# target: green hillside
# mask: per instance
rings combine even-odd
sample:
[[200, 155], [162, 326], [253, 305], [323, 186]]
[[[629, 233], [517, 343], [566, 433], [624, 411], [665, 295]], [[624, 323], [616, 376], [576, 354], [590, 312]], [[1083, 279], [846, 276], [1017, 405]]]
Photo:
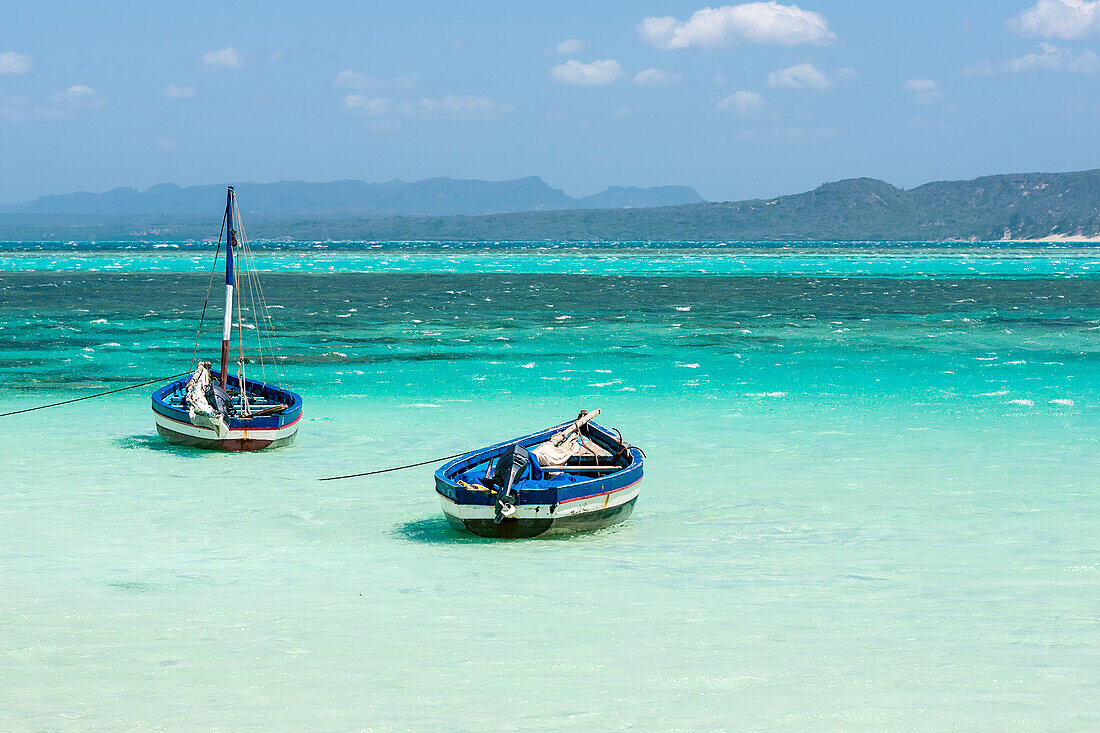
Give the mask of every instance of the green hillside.
[[[1100, 235], [1100, 170], [1070, 173], [996, 175], [968, 181], [934, 182], [907, 191], [874, 179], [854, 179], [826, 184], [809, 192], [772, 199], [645, 208], [541, 211], [475, 216], [413, 216], [362, 218], [319, 218], [263, 219], [249, 223], [248, 234], [254, 239], [327, 240], [615, 240], [638, 241], [947, 240], [1035, 239], [1051, 235]], [[217, 233], [217, 216], [205, 221], [179, 219], [72, 216], [45, 217], [27, 214], [0, 215], [0, 238], [12, 240], [161, 239], [207, 238]]]

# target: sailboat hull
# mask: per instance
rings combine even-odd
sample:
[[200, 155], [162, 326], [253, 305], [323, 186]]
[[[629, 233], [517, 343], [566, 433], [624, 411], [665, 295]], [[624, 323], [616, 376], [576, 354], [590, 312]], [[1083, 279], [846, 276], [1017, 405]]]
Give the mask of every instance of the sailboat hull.
[[154, 418], [159, 435], [168, 442], [173, 444], [204, 449], [238, 452], [259, 450], [288, 445], [293, 442], [297, 434], [298, 422], [273, 430], [253, 429], [230, 429], [226, 437], [220, 439], [214, 429], [182, 422], [162, 415], [154, 411]]

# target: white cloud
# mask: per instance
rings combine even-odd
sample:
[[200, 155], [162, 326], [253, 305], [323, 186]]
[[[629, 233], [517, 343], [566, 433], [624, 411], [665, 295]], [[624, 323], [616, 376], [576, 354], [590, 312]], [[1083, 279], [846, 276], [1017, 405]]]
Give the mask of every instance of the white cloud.
[[374, 118], [389, 117], [441, 117], [455, 119], [482, 120], [494, 118], [512, 110], [511, 105], [499, 103], [482, 96], [470, 96], [446, 95], [441, 98], [421, 98], [415, 102], [407, 101], [397, 101], [388, 97], [369, 97], [362, 94], [354, 93], [344, 96], [344, 106], [348, 110]]
[[552, 67], [550, 71], [551, 79], [557, 82], [566, 84], [588, 86], [597, 86], [611, 84], [622, 75], [622, 67], [616, 60], [597, 60], [587, 64], [583, 64], [575, 60], [569, 60], [563, 64]]
[[741, 43], [795, 45], [807, 43], [820, 44], [829, 42], [835, 38], [823, 16], [792, 5], [783, 5], [773, 0], [767, 2], [753, 2], [715, 8], [706, 7], [697, 11], [686, 21], [682, 22], [671, 16], [645, 18], [636, 29], [642, 38], [658, 48], [668, 50], [695, 47], [709, 49]]
[[971, 77], [991, 76], [1008, 73], [1022, 73], [1042, 71], [1079, 73], [1084, 74], [1100, 73], [1100, 56], [1088, 49], [1076, 54], [1069, 49], [1042, 42], [1038, 46], [1036, 51], [1017, 58], [998, 63], [987, 60], [980, 61], [963, 70], [962, 75]]
[[823, 90], [831, 88], [833, 84], [824, 74], [811, 64], [803, 63], [785, 69], [769, 73], [768, 78], [768, 85], [774, 87], [783, 87], [795, 89], [810, 89]]
[[682, 79], [682, 75], [655, 68], [650, 68], [639, 72], [634, 76], [633, 81], [636, 84], [651, 86], [671, 86], [679, 83]]
[[28, 55], [21, 54], [14, 52], [5, 52], [0, 54], [0, 75], [4, 74], [21, 75], [27, 72], [32, 67], [32, 58]]
[[168, 150], [173, 149], [177, 146], [177, 139], [170, 137], [157, 137], [155, 141], [157, 148]]
[[357, 89], [367, 89], [375, 85], [375, 79], [363, 76], [360, 72], [348, 69], [339, 72], [333, 84], [338, 87]]
[[190, 86], [179, 87], [173, 84], [168, 84], [162, 92], [162, 96], [171, 99], [191, 99], [195, 97], [196, 93], [194, 88]]
[[232, 46], [221, 49], [205, 53], [201, 58], [202, 63], [208, 66], [216, 68], [240, 68], [242, 64], [241, 58], [238, 53]]
[[584, 41], [577, 39], [567, 39], [558, 43], [555, 48], [555, 53], [564, 55], [575, 54], [584, 51], [587, 45]]
[[1100, 34], [1100, 0], [1041, 0], [1033, 6], [1025, 10], [1007, 22], [1009, 29], [1021, 35], [1066, 39], [1077, 39]]
[[446, 95], [441, 99], [423, 98], [419, 100], [421, 111], [427, 114], [444, 116], [463, 119], [491, 119], [511, 110], [511, 106], [495, 102], [483, 96], [466, 96]]
[[101, 106], [106, 103], [106, 99], [94, 91], [89, 85], [74, 85], [64, 90], [56, 92], [49, 98], [51, 103], [60, 107], [77, 108], [92, 108]]
[[942, 99], [946, 96], [937, 82], [930, 79], [910, 79], [904, 83], [904, 90], [914, 93], [917, 103], [922, 104], [929, 104]]
[[760, 111], [764, 106], [764, 101], [761, 95], [755, 92], [749, 91], [738, 91], [719, 101], [716, 106], [719, 109], [730, 109], [740, 114], [751, 114]]
[[344, 97], [344, 102], [345, 108], [359, 112], [371, 116], [382, 116], [390, 112], [393, 107], [393, 100], [385, 97], [370, 97], [360, 94], [349, 94]]
[[1097, 73], [1100, 69], [1100, 57], [1090, 49], [1077, 54], [1068, 49], [1057, 47], [1044, 42], [1039, 44], [1039, 52], [1027, 54], [1022, 57], [1009, 61], [1006, 66], [1006, 70], [1014, 72], [1043, 71], [1066, 71], [1078, 73]]
[[78, 110], [97, 108], [106, 104], [108, 98], [95, 92], [89, 85], [74, 85], [51, 95], [45, 104], [34, 105], [24, 97], [10, 97], [0, 94], [0, 121], [11, 122], [25, 122], [35, 120], [57, 120], [69, 118]]
[[338, 73], [333, 85], [338, 87], [363, 90], [390, 88], [406, 88], [414, 86], [419, 82], [419, 76], [415, 74], [408, 74], [392, 78], [368, 77], [354, 70], [347, 69]]

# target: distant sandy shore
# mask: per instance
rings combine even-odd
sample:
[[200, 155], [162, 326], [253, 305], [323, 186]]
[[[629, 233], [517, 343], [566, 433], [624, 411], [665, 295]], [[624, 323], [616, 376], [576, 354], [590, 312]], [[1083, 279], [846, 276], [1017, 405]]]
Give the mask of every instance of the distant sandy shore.
[[1094, 243], [1100, 243], [1100, 235], [1087, 236], [1081, 235], [1069, 235], [1057, 234], [1041, 238], [1021, 240], [1015, 240], [1018, 241], [1050, 242], [1071, 242]]

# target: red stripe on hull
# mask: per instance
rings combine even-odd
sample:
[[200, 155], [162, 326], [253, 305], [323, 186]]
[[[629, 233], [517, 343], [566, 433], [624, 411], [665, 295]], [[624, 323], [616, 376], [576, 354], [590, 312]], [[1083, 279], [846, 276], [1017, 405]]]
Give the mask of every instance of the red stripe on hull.
[[200, 438], [176, 432], [157, 424], [158, 433], [167, 441], [174, 444], [212, 450], [220, 450], [230, 452], [239, 452], [256, 451], [271, 447], [279, 447], [292, 443], [296, 436], [296, 431], [287, 436], [273, 440], [245, 438], [209, 439]]
[[[203, 430], [208, 430], [212, 432], [216, 432], [214, 429], [206, 426], [196, 425], [190, 422], [177, 419], [154, 410], [156, 415], [170, 421]], [[276, 428], [260, 428], [256, 430], [272, 431], [277, 430], [281, 430], [294, 425], [300, 421], [302, 415], [301, 413], [292, 421], [284, 425], [281, 425]], [[234, 430], [239, 430], [243, 428], [231, 428]]]
[[643, 479], [639, 478], [639, 479], [623, 487], [614, 489], [608, 491], [585, 496], [568, 499], [559, 502], [559, 504], [564, 504], [616, 493], [629, 489], [641, 481]]

